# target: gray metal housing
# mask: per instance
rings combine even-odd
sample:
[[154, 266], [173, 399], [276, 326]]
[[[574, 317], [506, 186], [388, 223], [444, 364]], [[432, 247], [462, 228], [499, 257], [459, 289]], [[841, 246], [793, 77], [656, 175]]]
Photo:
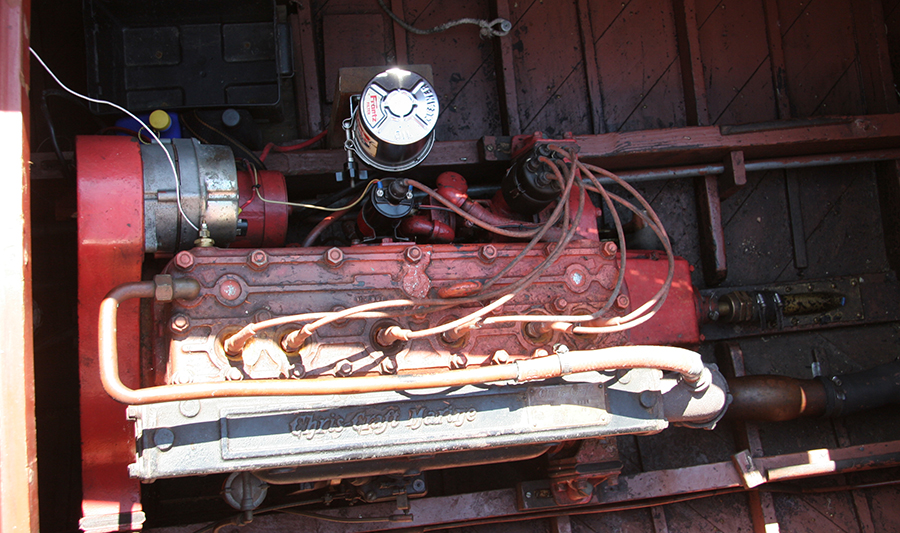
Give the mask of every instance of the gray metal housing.
[[129, 468], [130, 475], [148, 481], [160, 478], [239, 471], [260, 471], [265, 480], [282, 476], [286, 482], [338, 479], [352, 475], [416, 472], [448, 462], [458, 465], [483, 463], [485, 451], [507, 449], [513, 457], [521, 451], [533, 456], [541, 452], [540, 446], [564, 441], [623, 434], [649, 434], [661, 431], [671, 422], [713, 426], [729, 401], [725, 380], [713, 366], [713, 382], [700, 392], [673, 376], [664, 376], [660, 370], [638, 369], [616, 373], [577, 375], [589, 381], [541, 383], [525, 386], [470, 386], [452, 390], [272, 398], [219, 398], [128, 407], [128, 416], [136, 421], [137, 459]]
[[[226, 146], [202, 145], [195, 139], [163, 139], [163, 146], [171, 155], [178, 171], [181, 203], [186, 216], [198, 226], [205, 221], [213, 239], [220, 245], [232, 242], [237, 235], [238, 195], [237, 176], [232, 149]], [[181, 216], [178, 209], [175, 176], [165, 155], [157, 143], [141, 146], [144, 188], [144, 218], [145, 252], [172, 252], [193, 247], [198, 234]]]

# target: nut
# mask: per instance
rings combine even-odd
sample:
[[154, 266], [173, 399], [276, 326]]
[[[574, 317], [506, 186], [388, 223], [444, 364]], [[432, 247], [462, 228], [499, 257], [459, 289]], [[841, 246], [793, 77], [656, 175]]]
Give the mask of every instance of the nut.
[[421, 249], [416, 246], [412, 246], [406, 250], [405, 255], [406, 260], [412, 263], [416, 263], [420, 261], [423, 257], [423, 253]]
[[344, 256], [343, 252], [339, 248], [333, 247], [326, 251], [324, 255], [324, 259], [326, 263], [330, 266], [335, 267], [339, 266], [343, 262]]
[[561, 313], [565, 311], [568, 305], [567, 299], [561, 297], [557, 297], [553, 302], [553, 306], [556, 311]]
[[335, 366], [337, 375], [344, 377], [351, 375], [353, 371], [353, 365], [347, 360], [342, 360]]
[[381, 370], [383, 374], [395, 374], [397, 371], [397, 364], [396, 360], [392, 357], [385, 357], [382, 361], [381, 366]]
[[265, 251], [259, 250], [254, 250], [249, 256], [249, 260], [252, 265], [256, 267], [261, 268], [265, 267], [268, 263], [268, 256]]
[[479, 253], [479, 257], [484, 261], [488, 263], [493, 262], [497, 257], [498, 253], [496, 248], [492, 245], [485, 245], [480, 248]]
[[180, 314], [173, 317], [170, 323], [170, 328], [173, 332], [178, 333], [184, 332], [188, 329], [190, 325], [190, 320], [185, 316]]
[[630, 303], [628, 296], [621, 294], [616, 298], [616, 304], [619, 308], [623, 309], [627, 309]]
[[504, 364], [508, 362], [510, 357], [508, 352], [504, 350], [497, 350], [493, 355], [491, 361], [495, 364]]
[[194, 264], [194, 257], [190, 252], [186, 251], [182, 251], [177, 254], [175, 258], [175, 262], [178, 267], [184, 270], [190, 269]]
[[613, 241], [607, 241], [603, 243], [601, 251], [605, 257], [610, 258], [614, 257], [618, 251], [618, 247]]
[[450, 367], [453, 369], [461, 369], [466, 367], [468, 362], [466, 356], [462, 354], [455, 354], [451, 356]]
[[157, 301], [164, 302], [168, 302], [174, 300], [174, 281], [171, 275], [162, 274], [154, 276], [155, 290], [155, 297]]

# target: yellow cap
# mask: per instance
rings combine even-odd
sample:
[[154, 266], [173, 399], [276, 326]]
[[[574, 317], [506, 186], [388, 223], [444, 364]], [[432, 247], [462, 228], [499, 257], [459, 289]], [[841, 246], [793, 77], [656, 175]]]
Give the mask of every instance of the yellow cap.
[[149, 123], [152, 128], [157, 131], [166, 131], [171, 125], [171, 119], [168, 113], [162, 110], [154, 110], [149, 117]]

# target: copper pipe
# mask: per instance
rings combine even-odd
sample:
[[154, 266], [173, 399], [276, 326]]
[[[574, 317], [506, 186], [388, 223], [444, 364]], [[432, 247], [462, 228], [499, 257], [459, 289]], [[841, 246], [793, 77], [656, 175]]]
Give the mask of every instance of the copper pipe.
[[[323, 378], [296, 380], [253, 380], [157, 386], [135, 390], [124, 385], [119, 378], [116, 333], [117, 310], [120, 303], [130, 298], [147, 298], [155, 296], [156, 285], [152, 282], [122, 284], [110, 292], [101, 304], [99, 319], [99, 359], [102, 384], [109, 395], [117, 401], [132, 405], [221, 397], [269, 396], [344, 394], [434, 388], [505, 381], [522, 382], [552, 378], [572, 373], [629, 368], [655, 368], [682, 373], [690, 384], [711, 373], [704, 367], [699, 354], [681, 348], [650, 346], [626, 346], [584, 351], [576, 351], [519, 361], [515, 363], [463, 369], [431, 374], [405, 374], [343, 378]], [[175, 280], [175, 298], [193, 298], [200, 291], [196, 280]]]
[[804, 416], [821, 416], [825, 413], [826, 403], [825, 388], [819, 380], [803, 380], [780, 376], [745, 376], [728, 379], [729, 390], [733, 397], [733, 402], [727, 411], [727, 417], [735, 419], [763, 421], [782, 421], [791, 420]]

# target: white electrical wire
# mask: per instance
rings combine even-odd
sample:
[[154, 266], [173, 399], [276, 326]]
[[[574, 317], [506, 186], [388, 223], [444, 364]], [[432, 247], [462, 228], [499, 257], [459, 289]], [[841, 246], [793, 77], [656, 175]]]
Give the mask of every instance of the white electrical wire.
[[167, 149], [163, 145], [160, 139], [148, 125], [128, 110], [112, 102], [99, 99], [95, 99], [79, 93], [71, 89], [61, 82], [59, 79], [51, 70], [33, 48], [29, 47], [31, 53], [53, 79], [67, 92], [77, 97], [93, 103], [108, 105], [126, 114], [140, 124], [150, 135], [165, 153], [175, 178], [175, 183], [176, 197], [178, 209], [181, 215], [190, 226], [199, 233], [200, 229], [188, 217], [183, 209], [180, 188], [180, 178], [175, 166], [174, 160]]

